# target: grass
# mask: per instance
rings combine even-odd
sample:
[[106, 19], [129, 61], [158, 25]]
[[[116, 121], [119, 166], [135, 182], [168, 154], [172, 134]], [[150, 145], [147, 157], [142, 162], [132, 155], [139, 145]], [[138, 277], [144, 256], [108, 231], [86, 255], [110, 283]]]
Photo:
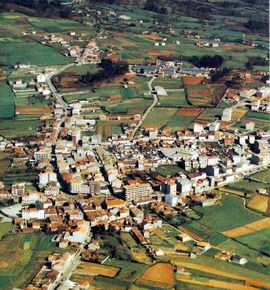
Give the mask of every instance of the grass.
[[15, 102], [14, 95], [11, 89], [8, 85], [3, 82], [0, 82], [0, 119], [3, 118], [13, 118], [15, 114]]
[[210, 236], [214, 232], [220, 232], [224, 231], [261, 219], [262, 216], [251, 211], [245, 208], [243, 204], [243, 201], [240, 197], [228, 195], [222, 198], [219, 205], [214, 205], [210, 207], [195, 207], [194, 209], [199, 212], [203, 214], [202, 220], [192, 222], [189, 226], [196, 231], [204, 232], [202, 233]]
[[8, 153], [2, 153], [1, 151], [0, 156], [0, 181], [1, 179], [11, 163], [10, 158], [9, 160], [10, 154]]
[[237, 241], [241, 243], [259, 251], [261, 251], [268, 243], [270, 239], [270, 229], [268, 228], [258, 231], [236, 238]]
[[136, 263], [128, 261], [113, 259], [109, 259], [103, 264], [121, 268], [120, 272], [118, 273], [117, 278], [123, 281], [132, 282], [133, 282], [139, 277], [143, 274], [143, 273], [148, 267], [147, 265], [139, 263]]
[[171, 108], [164, 108], [156, 107], [158, 108], [153, 108], [153, 109], [149, 114], [144, 121], [142, 126], [145, 127], [157, 127], [159, 128], [166, 124], [171, 117], [175, 114], [177, 109]]
[[250, 176], [252, 178], [259, 180], [263, 182], [270, 183], [270, 169], [268, 169], [264, 171], [261, 171]]
[[[0, 242], [0, 249], [2, 254], [2, 258], [0, 264], [0, 268], [1, 272], [0, 277], [0, 289], [6, 290], [15, 287], [21, 287], [31, 280], [45, 262], [45, 258], [54, 251], [56, 250], [55, 246], [56, 245], [50, 242], [52, 235], [45, 235], [41, 233], [32, 233], [28, 234], [22, 234], [8, 235], [3, 238]], [[24, 249], [25, 238], [29, 243], [29, 249]]]
[[188, 127], [189, 127], [192, 122], [196, 117], [197, 116], [182, 116], [178, 114], [175, 114], [166, 124], [165, 128], [168, 129], [170, 129], [172, 132], [181, 131]]
[[69, 73], [79, 75], [85, 75], [87, 72], [94, 73], [98, 71], [98, 68], [96, 64], [84, 64], [82, 65], [74, 66], [70, 67], [63, 72], [65, 73]]
[[14, 226], [13, 225], [11, 222], [4, 222], [0, 223], [0, 241], [3, 237], [4, 236], [13, 229]]
[[182, 78], [178, 78], [174, 79], [170, 78], [160, 78], [156, 79], [155, 79], [152, 84], [154, 86], [160, 86], [164, 88], [165, 89], [179, 89], [183, 87], [182, 80]]
[[18, 40], [13, 42], [9, 41], [1, 43], [1, 50], [0, 61], [3, 65], [7, 65], [7, 66], [16, 64], [17, 62], [22, 63], [29, 63], [32, 65], [48, 65], [65, 64], [70, 62], [70, 59], [61, 54], [53, 48], [49, 46], [41, 44], [37, 42], [29, 41]]
[[179, 166], [175, 165], [159, 165], [156, 170], [156, 172], [166, 177], [166, 176], [170, 175], [174, 176], [175, 175], [181, 171], [181, 168]]
[[188, 106], [188, 104], [185, 95], [184, 91], [181, 91], [177, 92], [168, 92], [168, 95], [166, 96], [159, 96], [159, 106], [170, 106], [175, 107]]
[[14, 119], [10, 120], [1, 120], [0, 125], [0, 134], [8, 138], [27, 136], [35, 136], [37, 129], [41, 124], [41, 122], [35, 115], [27, 116], [23, 116], [17, 115]]
[[246, 192], [252, 192], [261, 188], [264, 188], [265, 186], [265, 184], [254, 181], [246, 180], [242, 180], [228, 185], [227, 187], [230, 188], [237, 189]]

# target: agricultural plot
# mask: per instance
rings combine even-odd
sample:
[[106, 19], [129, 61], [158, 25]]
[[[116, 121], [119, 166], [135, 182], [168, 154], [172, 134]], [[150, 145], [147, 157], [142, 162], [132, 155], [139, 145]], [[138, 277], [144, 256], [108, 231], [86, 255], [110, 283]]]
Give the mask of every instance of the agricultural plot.
[[173, 265], [168, 263], [157, 263], [146, 270], [142, 277], [137, 281], [137, 284], [142, 284], [146, 286], [154, 287], [156, 289], [170, 289], [174, 284], [174, 278]]
[[155, 107], [157, 108], [153, 108], [153, 109], [148, 116], [147, 116], [142, 125], [145, 129], [146, 128], [152, 127], [159, 128], [166, 124], [172, 116], [176, 113], [177, 109], [171, 108], [167, 108]]
[[262, 253], [268, 244], [270, 239], [270, 229], [268, 226], [267, 228], [238, 237], [236, 237], [236, 239], [237, 241], [254, 249], [256, 249]]
[[37, 115], [33, 115], [25, 116], [17, 115], [14, 119], [10, 120], [1, 120], [0, 125], [0, 134], [8, 138], [26, 136], [35, 136], [37, 131], [37, 127], [41, 126], [41, 122], [38, 118]]
[[267, 186], [263, 183], [261, 183], [256, 181], [250, 180], [246, 180], [246, 179], [227, 185], [228, 189], [229, 188], [240, 190], [244, 192], [253, 192], [258, 189], [266, 187]]
[[12, 41], [7, 41], [1, 44], [1, 49], [0, 62], [4, 65], [8, 66], [13, 65], [17, 63], [29, 63], [32, 65], [48, 65], [65, 64], [71, 62], [68, 58], [61, 54], [53, 48], [49, 46], [41, 44], [37, 42], [33, 42], [21, 40], [16, 40]]
[[257, 221], [251, 222], [239, 227], [233, 228], [231, 230], [225, 231], [222, 234], [228, 237], [233, 238], [239, 237], [250, 233], [258, 231], [262, 229], [267, 228], [270, 226], [270, 219], [268, 216], [267, 218], [261, 219]]
[[168, 92], [168, 95], [166, 96], [159, 96], [158, 98], [159, 100], [158, 105], [164, 107], [174, 107], [189, 106], [185, 96], [184, 89], [183, 91], [173, 92]]
[[0, 240], [8, 233], [14, 228], [14, 225], [10, 222], [1, 222], [0, 225]]
[[0, 156], [0, 181], [11, 163], [10, 158], [9, 160], [10, 154], [8, 153], [2, 153], [1, 151]]
[[200, 221], [195, 221], [188, 225], [190, 227], [196, 231], [204, 232], [206, 234], [211, 235], [211, 233], [215, 231], [217, 232], [224, 231], [237, 227], [242, 226], [254, 221], [261, 220], [261, 215], [255, 213], [249, 210], [244, 207], [242, 199], [237, 196], [226, 195], [220, 200], [220, 204], [209, 207], [197, 207], [193, 209], [204, 215]]
[[164, 77], [165, 78], [158, 78], [154, 80], [152, 84], [155, 88], [155, 86], [160, 86], [164, 88], [165, 90], [169, 89], [170, 90], [177, 90], [183, 88], [183, 85], [182, 78], [176, 78], [176, 79]]
[[224, 108], [207, 108], [199, 115], [198, 120], [205, 121], [213, 121], [217, 119], [222, 115], [223, 109]]
[[270, 169], [268, 169], [264, 171], [261, 171], [250, 176], [250, 178], [254, 179], [259, 180], [262, 182], [268, 183], [269, 185], [270, 181]]
[[6, 84], [2, 82], [0, 84], [0, 119], [3, 118], [13, 118], [15, 115], [15, 102], [14, 95], [10, 87]]
[[2, 257], [0, 264], [0, 289], [3, 290], [12, 289], [15, 287], [21, 287], [31, 280], [33, 277], [39, 270], [44, 263], [46, 257], [54, 251], [57, 250], [54, 244], [50, 242], [52, 235], [45, 235], [41, 233], [29, 234], [24, 234], [8, 235], [3, 238], [0, 242], [0, 249]]
[[131, 233], [121, 233], [120, 236], [123, 244], [126, 245], [131, 252], [131, 256], [133, 260], [139, 262], [137, 263], [149, 264], [153, 261], [152, 260], [147, 254], [145, 250], [142, 246], [137, 244], [137, 243], [134, 239], [130, 234]]
[[82, 262], [77, 268], [75, 272], [77, 274], [82, 275], [97, 276], [99, 275], [112, 278], [116, 276], [119, 270], [119, 268], [109, 266], [93, 263], [86, 262]]
[[263, 213], [269, 213], [270, 211], [270, 198], [269, 196], [265, 196], [257, 194], [249, 201], [248, 206], [250, 208]]
[[197, 106], [212, 107], [217, 105], [223, 96], [226, 90], [226, 86], [224, 85], [188, 85], [190, 86], [186, 86], [186, 91], [188, 102], [192, 105]]

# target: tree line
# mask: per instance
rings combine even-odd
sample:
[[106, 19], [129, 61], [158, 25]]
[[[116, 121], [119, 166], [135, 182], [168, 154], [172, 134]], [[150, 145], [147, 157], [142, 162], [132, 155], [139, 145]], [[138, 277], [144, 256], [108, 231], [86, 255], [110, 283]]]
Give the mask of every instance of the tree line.
[[11, 10], [24, 13], [33, 16], [43, 17], [47, 17], [51, 18], [55, 17], [70, 18], [71, 16], [71, 7], [67, 5], [62, 5], [60, 0], [1, 0], [0, 7], [0, 11], [9, 11]]
[[82, 76], [80, 80], [85, 83], [92, 83], [107, 80], [111, 78], [125, 74], [128, 70], [128, 63], [124, 62], [114, 62], [109, 59], [102, 59], [100, 65], [99, 63], [99, 67], [103, 69], [93, 74], [89, 72]]

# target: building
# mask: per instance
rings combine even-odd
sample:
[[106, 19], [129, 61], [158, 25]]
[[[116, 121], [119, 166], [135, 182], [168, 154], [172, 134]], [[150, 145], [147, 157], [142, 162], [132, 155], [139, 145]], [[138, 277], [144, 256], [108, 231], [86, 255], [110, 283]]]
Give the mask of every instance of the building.
[[148, 183], [144, 183], [132, 180], [132, 181], [129, 182], [129, 184], [124, 186], [124, 192], [125, 200], [128, 201], [137, 201], [148, 198], [150, 197], [153, 191], [153, 190], [150, 184]]

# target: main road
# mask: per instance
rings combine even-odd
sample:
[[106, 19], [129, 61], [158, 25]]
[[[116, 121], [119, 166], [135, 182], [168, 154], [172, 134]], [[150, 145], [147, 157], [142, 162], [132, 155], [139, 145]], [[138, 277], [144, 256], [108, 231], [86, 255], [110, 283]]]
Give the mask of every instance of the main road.
[[156, 78], [154, 75], [151, 80], [146, 84], [148, 84], [149, 92], [151, 92], [153, 97], [153, 102], [148, 108], [143, 115], [141, 119], [136, 126], [133, 131], [131, 137], [131, 139], [133, 139], [136, 133], [142, 124], [143, 122], [157, 103], [158, 101], [157, 95], [153, 93], [153, 89], [152, 84], [153, 82]]

